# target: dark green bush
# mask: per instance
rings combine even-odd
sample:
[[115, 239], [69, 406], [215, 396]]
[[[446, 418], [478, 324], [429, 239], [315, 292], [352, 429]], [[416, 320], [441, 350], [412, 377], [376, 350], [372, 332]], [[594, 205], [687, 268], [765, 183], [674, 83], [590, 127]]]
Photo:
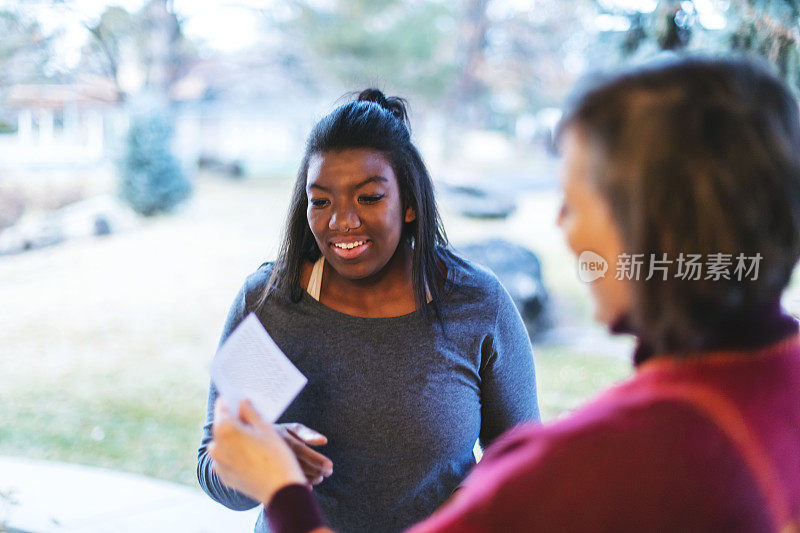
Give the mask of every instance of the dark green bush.
[[146, 217], [170, 211], [177, 205], [191, 195], [192, 189], [191, 183], [185, 177], [178, 161], [171, 151], [172, 129], [170, 121], [163, 113], [150, 112], [133, 116], [127, 137], [124, 157], [121, 163], [121, 173], [122, 177], [121, 196], [134, 210]]

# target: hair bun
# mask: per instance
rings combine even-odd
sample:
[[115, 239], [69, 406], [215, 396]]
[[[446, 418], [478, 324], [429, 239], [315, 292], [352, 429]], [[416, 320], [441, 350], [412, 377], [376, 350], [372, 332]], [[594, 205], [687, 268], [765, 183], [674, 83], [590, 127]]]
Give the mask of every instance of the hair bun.
[[405, 99], [398, 97], [386, 97], [380, 89], [373, 88], [369, 88], [362, 91], [358, 94], [357, 101], [363, 101], [376, 103], [382, 108], [388, 111], [393, 115], [404, 123], [406, 127], [410, 127], [407, 110], [407, 103]]
[[377, 103], [380, 106], [388, 109], [388, 102], [384, 94], [379, 90], [375, 88], [369, 88], [362, 91], [358, 94], [357, 101], [365, 101]]

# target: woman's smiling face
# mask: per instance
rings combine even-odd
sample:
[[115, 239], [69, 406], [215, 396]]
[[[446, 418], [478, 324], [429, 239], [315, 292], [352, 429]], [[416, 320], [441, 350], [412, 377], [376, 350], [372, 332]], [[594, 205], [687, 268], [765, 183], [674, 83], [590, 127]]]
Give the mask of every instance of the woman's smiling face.
[[415, 214], [412, 208], [404, 209], [396, 176], [390, 163], [382, 153], [369, 149], [348, 149], [340, 151], [319, 153], [312, 156], [309, 162], [306, 184], [306, 192], [308, 197], [307, 220], [316, 241], [326, 261], [342, 277], [352, 280], [365, 279], [381, 271], [394, 255], [401, 240], [403, 224], [414, 220]]

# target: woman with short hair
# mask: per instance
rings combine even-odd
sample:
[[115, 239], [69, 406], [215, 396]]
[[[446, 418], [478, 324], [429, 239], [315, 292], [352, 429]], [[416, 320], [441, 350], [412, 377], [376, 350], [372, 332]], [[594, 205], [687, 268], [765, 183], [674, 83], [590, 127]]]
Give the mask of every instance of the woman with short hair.
[[[638, 338], [635, 375], [567, 418], [548, 426], [527, 426], [510, 431], [491, 446], [450, 503], [412, 530], [416, 533], [510, 531], [785, 531], [800, 531], [800, 340], [797, 321], [780, 310], [780, 301], [800, 252], [800, 120], [796, 99], [777, 78], [759, 65], [736, 59], [681, 58], [644, 66], [590, 82], [569, 100], [559, 131], [564, 157], [562, 179], [564, 202], [558, 220], [573, 253], [595, 252], [611, 264], [606, 275], [590, 283], [596, 318], [616, 332], [630, 332]], [[311, 494], [302, 485], [298, 467], [280, 439], [245, 402], [240, 420], [222, 411], [211, 452], [224, 479], [265, 503], [276, 532], [324, 531]], [[703, 271], [697, 276], [688, 255], [701, 255]]]

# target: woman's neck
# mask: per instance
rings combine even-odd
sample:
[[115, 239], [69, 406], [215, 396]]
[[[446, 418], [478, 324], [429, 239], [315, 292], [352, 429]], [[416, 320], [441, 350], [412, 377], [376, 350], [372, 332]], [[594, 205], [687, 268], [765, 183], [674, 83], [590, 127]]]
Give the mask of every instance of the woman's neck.
[[[726, 350], [752, 350], [773, 344], [798, 332], [798, 321], [784, 312], [778, 302], [772, 302], [758, 308], [744, 312], [716, 324], [705, 333], [701, 346], [677, 347], [667, 350], [668, 354], [714, 352]], [[639, 342], [634, 353], [634, 364], [638, 365], [651, 358], [663, 356], [664, 350], [658, 350], [636, 333], [626, 315], [610, 326], [611, 333], [630, 333], [636, 336]]]
[[320, 295], [320, 302], [338, 311], [362, 317], [380, 317], [399, 316], [413, 312], [416, 308], [413, 288], [412, 267], [412, 251], [409, 244], [401, 242], [392, 258], [380, 271], [366, 278], [353, 280], [342, 277], [327, 263], [325, 264]]

